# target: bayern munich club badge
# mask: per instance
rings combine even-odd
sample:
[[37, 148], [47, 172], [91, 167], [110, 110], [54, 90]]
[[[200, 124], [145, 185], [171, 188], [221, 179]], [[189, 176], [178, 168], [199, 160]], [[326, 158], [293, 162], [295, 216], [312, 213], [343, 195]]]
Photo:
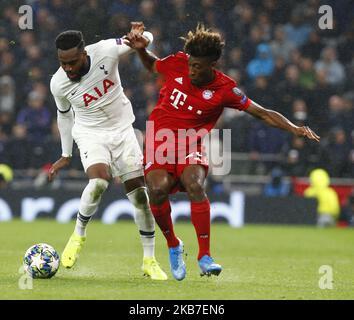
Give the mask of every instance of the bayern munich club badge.
[[214, 93], [210, 90], [204, 90], [202, 94], [203, 98], [206, 100], [208, 100], [212, 98], [213, 94]]

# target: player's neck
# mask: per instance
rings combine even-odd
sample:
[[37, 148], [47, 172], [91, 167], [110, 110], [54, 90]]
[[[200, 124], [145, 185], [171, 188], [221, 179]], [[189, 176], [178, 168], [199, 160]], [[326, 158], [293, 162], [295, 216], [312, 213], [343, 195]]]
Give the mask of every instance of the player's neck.
[[201, 87], [206, 86], [210, 84], [215, 80], [216, 76], [214, 69], [211, 74], [208, 77], [204, 77], [203, 80], [197, 83], [193, 83], [192, 81], [192, 84], [198, 87]]
[[80, 75], [83, 76], [87, 74], [89, 72], [91, 64], [91, 60], [90, 56], [88, 56], [86, 57], [86, 61], [85, 63], [80, 70]]

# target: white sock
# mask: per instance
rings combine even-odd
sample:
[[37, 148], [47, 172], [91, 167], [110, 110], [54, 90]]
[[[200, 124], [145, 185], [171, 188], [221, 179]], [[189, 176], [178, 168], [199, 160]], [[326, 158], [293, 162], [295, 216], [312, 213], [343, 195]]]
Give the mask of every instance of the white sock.
[[154, 220], [149, 204], [149, 200], [146, 187], [139, 187], [132, 191], [127, 194], [128, 198], [135, 208], [135, 222], [139, 230], [140, 235], [144, 253], [144, 257], [154, 257], [155, 241], [155, 224]]
[[78, 235], [82, 237], [86, 237], [86, 228], [88, 223], [91, 219], [91, 216], [87, 217], [80, 214], [80, 212], [78, 212], [76, 222], [75, 228], [74, 232]]
[[99, 204], [101, 200], [101, 196], [108, 186], [108, 181], [98, 178], [90, 179], [82, 194], [80, 201], [79, 211], [76, 222], [75, 229], [75, 233], [83, 237], [86, 236], [86, 228], [88, 223], [93, 215], [97, 210]]

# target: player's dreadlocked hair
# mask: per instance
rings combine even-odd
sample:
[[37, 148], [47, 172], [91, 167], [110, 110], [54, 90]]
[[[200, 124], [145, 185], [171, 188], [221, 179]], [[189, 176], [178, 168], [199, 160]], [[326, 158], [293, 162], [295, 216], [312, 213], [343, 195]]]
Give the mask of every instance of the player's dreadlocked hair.
[[85, 41], [84, 41], [82, 32], [81, 31], [73, 30], [68, 30], [61, 33], [56, 37], [55, 41], [56, 47], [57, 49], [66, 50], [73, 48], [78, 48], [79, 50], [83, 49], [85, 45]]
[[223, 48], [225, 44], [222, 39], [220, 34], [216, 32], [212, 32], [210, 29], [206, 29], [204, 25], [199, 22], [195, 31], [189, 31], [186, 37], [181, 37], [185, 42], [184, 51], [194, 57], [210, 57], [211, 61], [215, 61], [219, 59], [221, 55]]

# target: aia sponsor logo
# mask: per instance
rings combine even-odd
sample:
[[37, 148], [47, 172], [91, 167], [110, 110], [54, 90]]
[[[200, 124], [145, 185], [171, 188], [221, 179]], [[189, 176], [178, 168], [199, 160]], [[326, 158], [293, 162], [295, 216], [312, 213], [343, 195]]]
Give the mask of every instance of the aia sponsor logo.
[[108, 79], [104, 79], [101, 86], [97, 86], [93, 88], [93, 92], [83, 94], [83, 98], [85, 106], [86, 107], [88, 107], [90, 103], [97, 100], [101, 97], [107, 93], [109, 88], [115, 85], [115, 83]]

